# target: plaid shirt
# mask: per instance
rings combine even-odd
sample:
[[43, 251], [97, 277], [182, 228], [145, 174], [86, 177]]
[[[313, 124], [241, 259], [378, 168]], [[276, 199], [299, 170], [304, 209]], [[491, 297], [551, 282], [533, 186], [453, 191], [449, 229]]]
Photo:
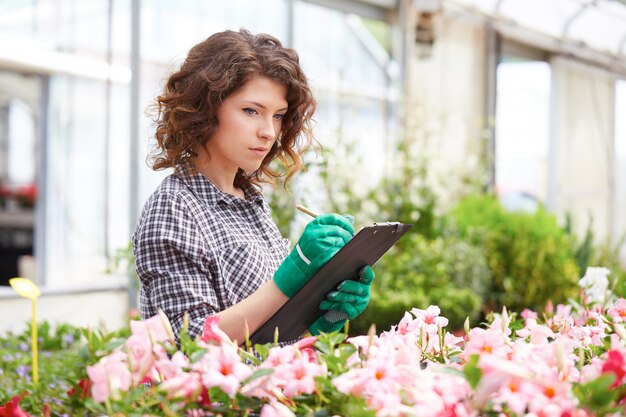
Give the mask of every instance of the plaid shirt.
[[157, 314], [157, 308], [162, 309], [168, 317], [177, 336], [180, 330], [185, 312], [189, 314], [189, 334], [194, 338], [201, 334], [206, 318], [245, 299], [271, 278], [289, 252], [289, 241], [281, 236], [271, 217], [270, 208], [260, 192], [252, 184], [244, 189], [245, 200], [222, 192], [201, 173], [190, 174], [188, 167], [181, 163], [174, 173], [166, 178], [146, 202], [132, 238], [137, 271], [140, 281], [140, 312], [143, 319]]

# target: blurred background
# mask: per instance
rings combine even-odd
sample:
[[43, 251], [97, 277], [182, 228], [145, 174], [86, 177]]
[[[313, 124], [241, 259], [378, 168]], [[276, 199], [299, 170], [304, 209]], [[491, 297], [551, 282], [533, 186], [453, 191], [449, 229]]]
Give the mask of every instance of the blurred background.
[[297, 237], [305, 219], [294, 213], [293, 204], [302, 202], [317, 211], [351, 212], [361, 224], [377, 220], [397, 220], [415, 223], [414, 232], [376, 267], [378, 279], [371, 305], [353, 331], [360, 331], [373, 321], [382, 329], [398, 320], [406, 308], [438, 304], [457, 327], [467, 315], [476, 321], [490, 309], [536, 307], [575, 295], [575, 285], [589, 264], [612, 268], [616, 293], [624, 290], [626, 215], [626, 0], [337, 0], [181, 0], [1, 0], [0, 9], [0, 331], [22, 326], [31, 308], [8, 287], [8, 279], [18, 275], [33, 279], [43, 290], [40, 306], [43, 318], [80, 325], [122, 326], [136, 303], [136, 284], [128, 241], [142, 205], [167, 172], [151, 172], [145, 161], [152, 142], [152, 122], [145, 111], [192, 46], [224, 28], [270, 33], [298, 51], [319, 103], [315, 135], [325, 150], [306, 155], [308, 171], [295, 179], [289, 194], [280, 188], [265, 190], [284, 236]]

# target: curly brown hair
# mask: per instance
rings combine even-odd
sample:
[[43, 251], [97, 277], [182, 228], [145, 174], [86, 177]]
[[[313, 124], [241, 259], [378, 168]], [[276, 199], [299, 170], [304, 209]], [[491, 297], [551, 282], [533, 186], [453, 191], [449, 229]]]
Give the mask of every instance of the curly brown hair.
[[282, 175], [268, 166], [277, 157], [287, 169], [285, 185], [303, 165], [301, 155], [313, 142], [312, 128], [313, 116], [316, 109], [316, 102], [312, 95], [307, 79], [299, 64], [299, 57], [295, 50], [283, 47], [279, 40], [268, 34], [254, 35], [244, 29], [238, 31], [225, 31], [214, 34], [191, 49], [180, 69], [169, 77], [162, 94], [157, 97], [154, 105], [156, 128], [156, 145], [150, 156], [152, 169], [159, 170], [173, 167], [195, 156], [194, 147], [198, 145], [204, 146], [209, 141], [219, 122], [216, 116], [218, 108], [225, 98], [234, 93], [254, 76], [263, 76], [286, 86], [288, 109], [283, 119], [282, 128], [277, 140], [257, 171], [248, 174], [239, 168], [234, 185], [255, 184], [265, 181], [273, 182]]

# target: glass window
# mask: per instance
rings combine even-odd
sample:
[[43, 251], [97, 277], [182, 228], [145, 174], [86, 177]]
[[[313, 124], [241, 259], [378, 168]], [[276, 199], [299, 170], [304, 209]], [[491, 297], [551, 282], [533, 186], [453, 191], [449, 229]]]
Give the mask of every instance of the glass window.
[[[385, 73], [372, 46], [378, 42], [373, 34], [363, 30], [364, 24], [361, 18], [313, 4], [298, 1], [295, 8], [294, 27], [294, 46], [300, 55], [302, 64], [308, 76], [317, 88], [328, 88], [334, 90], [349, 90], [357, 94], [362, 94], [367, 91], [379, 91], [382, 98], [384, 89], [387, 85]], [[320, 22], [323, 22], [324, 30], [319, 30]]]
[[213, 33], [226, 29], [237, 30], [245, 28], [255, 33], [260, 32], [269, 33], [286, 42], [287, 14], [286, 0], [266, 0], [262, 2], [247, 0], [233, 0], [226, 2], [221, 2], [217, 8], [216, 3], [203, 0], [194, 0], [182, 2], [175, 2], [168, 0], [142, 1], [142, 59], [155, 60], [159, 62], [170, 64], [183, 59], [190, 48]]
[[34, 185], [35, 179], [36, 152], [35, 117], [31, 108], [23, 101], [19, 99], [13, 99], [8, 108], [8, 132], [7, 155], [7, 174], [6, 183], [12, 186], [17, 186]]
[[[383, 172], [384, 155], [390, 141], [389, 134], [390, 113], [395, 103], [390, 99], [393, 82], [386, 70], [389, 60], [389, 23], [380, 21], [374, 21], [305, 2], [297, 2], [294, 13], [294, 47], [299, 53], [304, 70], [311, 81], [318, 104], [315, 135], [322, 145], [331, 149], [340, 147], [355, 153], [350, 160], [360, 162], [360, 166], [350, 166], [343, 174], [355, 181], [355, 188], [365, 191], [376, 184]], [[324, 30], [319, 30], [319, 22], [324, 22]]]
[[[623, 115], [626, 114], [626, 80], [620, 80], [616, 83], [615, 118], [616, 122], [615, 135], [615, 161], [616, 165], [615, 180], [616, 203], [615, 212], [615, 217], [616, 221], [615, 228], [619, 233], [626, 233], [626, 216], [623, 214], [626, 213], [626, 120]], [[623, 259], [626, 263], [626, 244], [623, 245]], [[614, 237], [620, 239], [620, 235]]]
[[546, 62], [534, 61], [525, 61], [505, 56], [497, 68], [496, 105], [496, 188], [505, 203], [520, 208], [532, 208], [536, 201], [545, 201], [547, 190], [547, 167], [550, 107], [550, 66]]
[[46, 170], [47, 192], [45, 252], [47, 260], [46, 283], [51, 286], [93, 282], [106, 271], [104, 243], [105, 228], [107, 223], [105, 215], [105, 139], [105, 83], [68, 77], [56, 76], [50, 81], [50, 99]]

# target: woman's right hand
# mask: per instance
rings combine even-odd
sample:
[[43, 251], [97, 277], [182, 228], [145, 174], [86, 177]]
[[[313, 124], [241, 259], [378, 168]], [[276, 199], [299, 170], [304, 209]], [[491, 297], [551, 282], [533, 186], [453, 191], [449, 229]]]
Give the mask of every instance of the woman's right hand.
[[308, 224], [294, 248], [279, 267], [274, 275], [274, 280], [279, 289], [290, 298], [327, 262], [354, 236], [354, 229], [348, 218], [337, 214], [324, 214], [318, 216]]

